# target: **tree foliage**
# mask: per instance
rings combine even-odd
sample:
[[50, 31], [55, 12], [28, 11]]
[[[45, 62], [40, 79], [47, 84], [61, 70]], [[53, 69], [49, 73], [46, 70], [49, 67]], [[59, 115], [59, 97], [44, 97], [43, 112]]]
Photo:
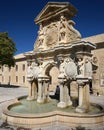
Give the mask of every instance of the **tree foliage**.
[[15, 44], [11, 38], [9, 37], [7, 32], [1, 32], [0, 35], [0, 64], [1, 66], [6, 65], [8, 65], [8, 67], [14, 66], [15, 62], [14, 58], [13, 57], [16, 51], [16, 47]]

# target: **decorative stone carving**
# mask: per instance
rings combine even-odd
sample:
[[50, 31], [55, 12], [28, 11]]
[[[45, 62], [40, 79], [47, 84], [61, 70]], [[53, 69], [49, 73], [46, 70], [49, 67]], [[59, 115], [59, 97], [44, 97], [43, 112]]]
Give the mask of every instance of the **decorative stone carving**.
[[98, 60], [97, 57], [93, 57], [92, 61], [93, 61], [94, 64], [97, 64]]
[[36, 80], [41, 73], [43, 69], [42, 64], [43, 63], [38, 63], [41, 65], [37, 65], [39, 64], [35, 62], [33, 62], [28, 66], [27, 71], [27, 79], [28, 81], [32, 81], [35, 77]]
[[58, 59], [60, 64], [59, 67], [59, 76], [57, 76], [63, 79], [64, 77], [66, 80], [65, 67], [65, 62], [63, 58], [59, 56]]
[[40, 26], [40, 30], [38, 31], [39, 39], [39, 46], [41, 46], [43, 44], [44, 40], [44, 31], [41, 23]]
[[27, 70], [27, 81], [31, 82], [33, 79], [33, 69], [31, 64], [29, 64]]
[[71, 20], [68, 21], [63, 15], [60, 17], [59, 30], [59, 43], [67, 43], [71, 42], [75, 41], [73, 42], [80, 40], [81, 38], [81, 33], [80, 35], [79, 31], [76, 30], [73, 26], [75, 23]]
[[32, 64], [33, 73], [33, 77], [36, 78], [37, 78], [41, 71], [40, 66], [39, 68], [38, 63], [34, 62]]
[[64, 42], [62, 43], [66, 42], [66, 35], [67, 23], [66, 18], [62, 15], [60, 18], [59, 31], [59, 42]]
[[83, 58], [79, 58], [78, 61], [78, 74], [84, 76], [84, 63]]
[[69, 80], [70, 79], [75, 79], [77, 75], [77, 66], [76, 65], [71, 58], [67, 58], [66, 61], [65, 68], [65, 72]]
[[60, 60], [60, 64], [59, 71], [60, 69], [59, 73], [61, 74], [65, 74], [65, 64], [64, 59], [61, 58]]
[[45, 39], [44, 34], [44, 30], [42, 24], [40, 24], [40, 28], [38, 32], [38, 37], [36, 41], [35, 46], [34, 48], [39, 49], [43, 49], [44, 47], [44, 37]]
[[57, 23], [53, 22], [55, 23], [51, 23], [50, 25], [46, 26], [45, 33], [45, 42], [47, 47], [49, 48], [56, 45], [56, 44], [58, 40], [58, 32]]
[[75, 41], [73, 42], [80, 40], [81, 39], [81, 35], [80, 32], [73, 27], [75, 24], [75, 22], [71, 20], [69, 20], [68, 23], [68, 28], [69, 32], [68, 30], [67, 40], [68, 42]]
[[81, 39], [81, 35], [80, 34], [73, 26], [75, 24], [72, 20], [68, 20], [65, 16], [61, 14], [60, 19], [60, 21], [57, 17], [54, 22], [54, 20], [47, 21], [47, 24], [44, 25], [44, 28], [42, 24], [40, 24], [40, 30], [38, 32], [38, 37], [35, 43], [35, 47], [34, 45], [35, 51], [38, 50], [36, 51], [40, 50], [44, 50], [48, 49], [53, 48], [60, 45], [60, 44], [64, 44], [66, 43], [68, 44], [72, 42], [75, 42]]
[[90, 59], [88, 58], [79, 58], [78, 61], [78, 74], [81, 75], [83, 76], [81, 77], [85, 77], [91, 79], [92, 75], [92, 64]]
[[92, 79], [92, 64], [90, 60], [91, 59], [86, 58], [85, 61], [85, 77], [90, 78], [88, 79]]

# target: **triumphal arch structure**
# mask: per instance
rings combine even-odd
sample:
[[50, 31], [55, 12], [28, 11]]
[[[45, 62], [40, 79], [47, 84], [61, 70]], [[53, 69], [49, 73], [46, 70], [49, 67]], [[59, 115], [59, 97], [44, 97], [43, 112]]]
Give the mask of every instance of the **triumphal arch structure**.
[[74, 24], [75, 26], [75, 22], [71, 19], [76, 15], [77, 11], [74, 6], [67, 2], [49, 2], [43, 9], [36, 18], [35, 22], [39, 27], [38, 35], [34, 45], [34, 49], [33, 52], [28, 53], [24, 53], [27, 59], [28, 65], [27, 75], [27, 79], [29, 83], [29, 92], [27, 100], [32, 100], [36, 99], [38, 103], [43, 103], [50, 100], [49, 93], [49, 87], [51, 80], [50, 72], [51, 68], [55, 66], [59, 70], [58, 81], [57, 85], [58, 84], [60, 88], [60, 100], [57, 106], [63, 108], [72, 105], [72, 101], [71, 101], [69, 92], [70, 88], [70, 83], [75, 80], [79, 87], [79, 104], [77, 108], [76, 107], [76, 111], [80, 112], [84, 112], [88, 111], [89, 107], [89, 81], [92, 77], [92, 57], [91, 50], [97, 48], [92, 43], [86, 42], [81, 40], [81, 35], [79, 31], [75, 29]]

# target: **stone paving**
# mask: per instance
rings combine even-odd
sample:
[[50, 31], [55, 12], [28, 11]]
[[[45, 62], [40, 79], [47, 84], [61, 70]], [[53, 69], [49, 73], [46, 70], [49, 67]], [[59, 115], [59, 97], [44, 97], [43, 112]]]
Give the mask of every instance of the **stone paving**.
[[[12, 126], [11, 126], [4, 122], [3, 121], [1, 117], [2, 111], [2, 107], [5, 102], [18, 97], [20, 96], [27, 95], [28, 93], [28, 88], [18, 87], [10, 87], [6, 86], [2, 87], [1, 85], [0, 90], [0, 130], [78, 130], [75, 128], [70, 128], [66, 126], [52, 126], [45, 128], [41, 128], [35, 129], [37, 128], [33, 129], [35, 128], [29, 129], [18, 127], [19, 128]], [[91, 102], [95, 102], [101, 104], [104, 108], [104, 96], [97, 96], [91, 95], [90, 98]], [[79, 129], [82, 130], [104, 130], [104, 126], [98, 128], [97, 127], [88, 129]]]

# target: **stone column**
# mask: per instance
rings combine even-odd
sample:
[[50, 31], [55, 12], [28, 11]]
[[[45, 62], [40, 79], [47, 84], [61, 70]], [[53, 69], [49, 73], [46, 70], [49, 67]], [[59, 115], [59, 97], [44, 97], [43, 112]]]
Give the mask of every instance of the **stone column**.
[[58, 78], [59, 80], [60, 94], [60, 101], [57, 105], [57, 107], [64, 108], [68, 106], [72, 105], [72, 101], [70, 99], [69, 90], [68, 92], [68, 87], [66, 85], [67, 80], [66, 79], [64, 75], [62, 74], [60, 74]]
[[47, 101], [47, 98], [50, 97], [46, 95], [48, 95], [47, 87], [48, 89], [49, 81], [49, 77], [45, 75], [40, 75], [40, 77], [38, 77], [38, 97], [37, 102], [39, 103], [43, 103]]
[[47, 102], [51, 100], [49, 96], [49, 80], [48, 79], [44, 81], [44, 89], [43, 98], [45, 102]]
[[32, 82], [32, 95], [33, 99], [37, 99], [37, 86], [35, 82]]
[[64, 89], [65, 85], [64, 87], [66, 80], [64, 77], [61, 77], [61, 74], [59, 78], [58, 76], [59, 82], [60, 86], [59, 84], [60, 90], [60, 101], [57, 105], [57, 107], [64, 108], [67, 106], [66, 102], [65, 101], [65, 97], [66, 93], [65, 92], [65, 87]]
[[28, 87], [29, 91], [28, 89], [28, 95], [27, 100], [33, 100], [34, 98], [32, 96], [32, 87], [31, 82], [28, 82]]
[[78, 78], [77, 80], [79, 87], [79, 104], [77, 108], [76, 107], [76, 112], [83, 113], [85, 113], [89, 111], [89, 103], [90, 105], [89, 100], [89, 89], [88, 78]]
[[72, 104], [72, 102], [70, 98], [69, 91], [67, 86], [64, 87], [65, 97], [65, 101], [67, 105], [67, 106], [71, 106]]
[[40, 79], [38, 79], [38, 95], [37, 102], [39, 103], [43, 103], [43, 81]]

